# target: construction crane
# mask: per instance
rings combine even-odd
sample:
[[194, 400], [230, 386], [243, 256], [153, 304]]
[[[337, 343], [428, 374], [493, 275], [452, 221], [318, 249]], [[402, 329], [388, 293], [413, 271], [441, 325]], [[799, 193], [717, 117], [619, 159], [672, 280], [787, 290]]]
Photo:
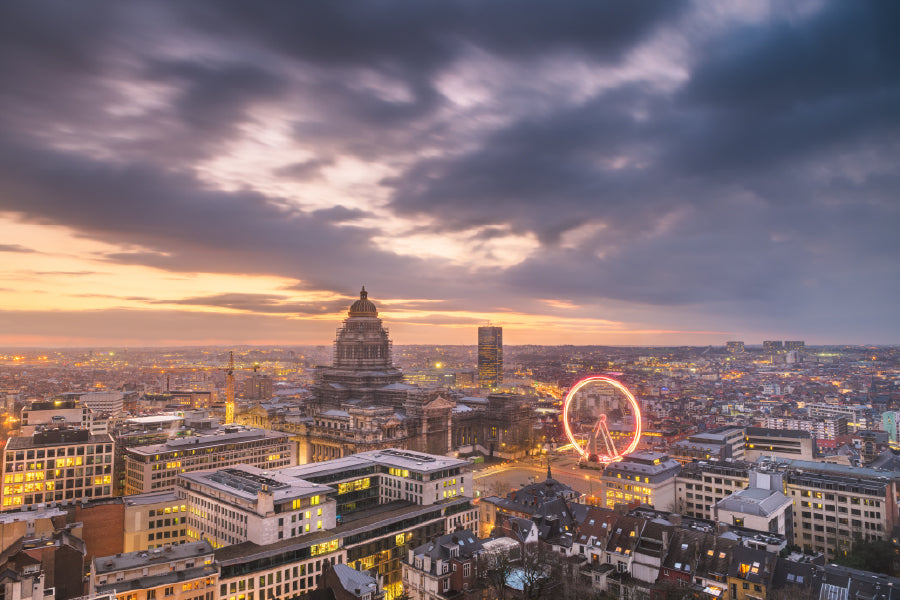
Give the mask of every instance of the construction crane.
[[230, 351], [230, 355], [228, 367], [225, 369], [226, 377], [226, 404], [225, 423], [226, 425], [234, 423], [235, 412], [234, 385], [234, 362], [233, 351]]

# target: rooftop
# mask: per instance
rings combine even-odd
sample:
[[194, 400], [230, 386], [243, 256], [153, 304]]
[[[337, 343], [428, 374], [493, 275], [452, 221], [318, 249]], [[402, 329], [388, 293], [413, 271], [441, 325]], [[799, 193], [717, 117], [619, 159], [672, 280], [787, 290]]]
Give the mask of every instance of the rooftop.
[[469, 461], [438, 455], [428, 454], [406, 450], [390, 449], [363, 452], [342, 458], [281, 469], [280, 472], [284, 473], [293, 477], [308, 477], [346, 470], [358, 469], [371, 465], [382, 465], [424, 473], [428, 473], [453, 468], [462, 468], [470, 465]]
[[721, 510], [759, 516], [770, 517], [791, 501], [785, 494], [777, 490], [757, 488], [745, 488], [737, 491], [719, 501], [716, 506]]
[[344, 564], [336, 564], [331, 567], [346, 591], [362, 590], [364, 592], [373, 592], [377, 591], [377, 582], [375, 578], [366, 573], [354, 569]]
[[288, 438], [290, 434], [274, 431], [241, 427], [227, 426], [210, 433], [191, 435], [169, 440], [165, 443], [146, 446], [140, 446], [127, 448], [129, 453], [144, 455], [153, 455], [167, 452], [209, 447], [246, 441], [253, 441], [264, 439]]
[[174, 490], [170, 491], [153, 492], [142, 494], [123, 496], [123, 501], [126, 508], [132, 506], [140, 506], [165, 502], [174, 503], [181, 503], [181, 499], [177, 495]]
[[158, 564], [163, 564], [171, 562], [212, 555], [213, 550], [208, 541], [200, 541], [177, 545], [172, 545], [152, 550], [144, 550], [102, 557], [94, 557], [93, 562], [94, 571], [99, 574], [138, 568]]
[[[86, 430], [67, 430], [69, 431], [58, 436], [52, 436], [53, 431], [36, 432], [34, 436], [18, 436], [9, 438], [6, 448], [8, 450], [23, 450], [33, 448], [78, 444], [101, 444], [112, 443], [113, 440], [109, 434], [92, 435]], [[77, 432], [78, 434], [68, 432]]]
[[300, 478], [284, 474], [284, 470], [265, 471], [252, 465], [241, 464], [230, 467], [211, 470], [183, 473], [179, 475], [188, 481], [207, 486], [221, 492], [235, 496], [251, 502], [257, 502], [260, 492], [267, 491], [272, 493], [276, 502], [317, 495], [323, 495], [335, 490], [330, 487], [310, 482]]

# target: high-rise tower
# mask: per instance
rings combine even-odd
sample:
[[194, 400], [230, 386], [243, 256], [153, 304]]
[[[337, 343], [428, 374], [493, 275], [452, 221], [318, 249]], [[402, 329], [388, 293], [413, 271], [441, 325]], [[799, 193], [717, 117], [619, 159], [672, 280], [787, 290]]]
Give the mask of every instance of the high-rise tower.
[[479, 387], [494, 389], [499, 388], [502, 382], [502, 327], [483, 326], [478, 328], [478, 371]]

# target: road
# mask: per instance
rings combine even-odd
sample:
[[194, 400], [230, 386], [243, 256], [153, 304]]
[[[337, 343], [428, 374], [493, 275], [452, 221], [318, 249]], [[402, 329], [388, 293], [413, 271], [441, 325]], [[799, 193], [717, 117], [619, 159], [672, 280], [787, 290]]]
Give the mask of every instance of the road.
[[[498, 466], [489, 467], [474, 473], [475, 490], [483, 495], [505, 495], [507, 491], [538, 481], [543, 481], [546, 477], [547, 470], [546, 461], [540, 462], [527, 459]], [[599, 471], [579, 468], [575, 460], [567, 457], [553, 457], [551, 471], [553, 478], [584, 494], [590, 494], [598, 492], [600, 488], [597, 478]]]

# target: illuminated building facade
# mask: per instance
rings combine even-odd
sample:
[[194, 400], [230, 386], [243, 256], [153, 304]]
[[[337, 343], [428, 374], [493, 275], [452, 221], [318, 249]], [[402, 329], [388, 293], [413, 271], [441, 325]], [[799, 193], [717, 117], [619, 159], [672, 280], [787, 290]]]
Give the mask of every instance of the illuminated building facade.
[[0, 510], [14, 510], [40, 503], [72, 504], [85, 500], [113, 497], [113, 440], [108, 434], [92, 436], [88, 430], [61, 427], [37, 431], [30, 437], [11, 437], [6, 443], [3, 465], [3, 483]]
[[621, 461], [613, 462], [606, 466], [599, 478], [601, 485], [600, 497], [604, 500], [605, 508], [615, 508], [616, 504], [644, 504], [652, 506], [658, 510], [670, 511], [674, 509], [676, 494], [676, 478], [682, 467], [679, 463], [665, 454], [652, 452], [635, 452], [623, 457]]
[[[20, 433], [24, 436], [31, 436], [40, 428], [52, 425], [56, 426], [61, 425], [77, 428], [92, 429], [93, 421], [93, 415], [90, 409], [82, 402], [76, 399], [57, 399], [49, 401], [34, 401], [29, 405], [22, 408]], [[106, 433], [105, 420], [103, 426], [104, 431], [95, 431], [95, 433]]]
[[177, 545], [187, 543], [187, 505], [172, 491], [127, 496], [123, 498], [125, 522], [123, 552], [150, 550], [168, 545]]
[[300, 423], [295, 426], [285, 426], [284, 430], [296, 433], [300, 446], [300, 456], [307, 461], [331, 460], [360, 452], [389, 447], [410, 449], [435, 454], [445, 454], [452, 449], [451, 418], [454, 403], [444, 398], [441, 391], [427, 391], [403, 382], [403, 373], [392, 363], [391, 340], [378, 315], [377, 308], [363, 288], [358, 299], [350, 307], [346, 318], [335, 339], [333, 365], [318, 367], [312, 396], [306, 400], [306, 416], [313, 419], [311, 423]]
[[832, 418], [804, 418], [767, 416], [765, 422], [765, 426], [770, 429], [806, 431], [815, 439], [833, 440], [848, 433], [847, 418], [843, 416]]
[[784, 349], [783, 341], [767, 340], [763, 342], [763, 350], [767, 353], [773, 354], [782, 352]]
[[335, 501], [327, 496], [331, 488], [286, 475], [283, 470], [269, 471], [246, 465], [237, 465], [221, 469], [181, 474], [176, 493], [187, 506], [187, 537], [192, 540], [208, 540], [216, 548], [248, 541], [262, 545], [268, 544], [313, 531], [320, 532], [335, 527]]
[[313, 388], [314, 396], [306, 403], [311, 410], [309, 415], [329, 409], [340, 409], [342, 404], [352, 399], [372, 402], [377, 400], [376, 391], [395, 384], [402, 384], [403, 373], [392, 364], [392, 345], [388, 332], [383, 326], [376, 307], [363, 286], [359, 299], [350, 306], [348, 314], [335, 338], [333, 363], [332, 367], [318, 367], [317, 380]]
[[[237, 542], [216, 550], [216, 559], [221, 568], [219, 598], [238, 600], [243, 593], [248, 600], [251, 592], [260, 598], [293, 596], [316, 588], [325, 563], [344, 564], [363, 569], [376, 569], [383, 578], [386, 599], [393, 599], [402, 589], [400, 561], [409, 551], [430, 539], [458, 528], [477, 528], [477, 510], [471, 503], [472, 490], [471, 467], [467, 461], [403, 450], [391, 449], [261, 473], [252, 471], [275, 484], [258, 480], [250, 486], [237, 471], [252, 472], [245, 467], [182, 475], [178, 487], [189, 503], [189, 524], [204, 521], [206, 536], [217, 522], [233, 529]], [[262, 544], [249, 538], [260, 535], [243, 526], [252, 512], [259, 514], [260, 494], [273, 492], [275, 508], [269, 518], [269, 536], [283, 534], [274, 542]], [[318, 504], [293, 509], [295, 501], [313, 497], [302, 494], [291, 496], [300, 487], [316, 493]], [[202, 478], [206, 492], [195, 495], [194, 483]], [[220, 507], [215, 510], [212, 498]]]
[[502, 349], [502, 328], [493, 326], [480, 326], [478, 330], [478, 383], [480, 388], [497, 389], [502, 383], [503, 370]]
[[897, 524], [897, 480], [893, 477], [886, 477], [890, 472], [884, 470], [825, 464], [808, 461], [787, 461], [791, 468], [784, 474], [785, 492], [794, 502], [793, 511], [794, 543], [808, 550], [824, 553], [828, 559], [847, 554], [857, 538], [869, 541], [887, 539]]
[[273, 469], [296, 464], [295, 444], [286, 433], [235, 426], [228, 426], [203, 435], [193, 435], [169, 440], [162, 444], [125, 448], [125, 494], [140, 494], [174, 489], [177, 476], [182, 473], [236, 464], [246, 464], [266, 469]]
[[405, 420], [397, 416], [393, 408], [372, 406], [362, 407], [349, 405], [346, 410], [332, 409], [324, 411], [315, 415], [312, 422], [304, 425], [305, 434], [301, 448], [299, 464], [336, 459], [366, 451], [390, 448], [407, 447], [408, 435]]
[[797, 340], [784, 341], [784, 347], [785, 351], [796, 351], [801, 352], [805, 350], [805, 341]]
[[686, 464], [676, 478], [676, 497], [674, 511], [687, 516], [710, 520], [715, 519], [715, 508], [717, 503], [737, 491], [747, 487], [752, 465], [743, 461], [703, 460]]
[[745, 352], [745, 343], [742, 341], [727, 341], [726, 344], [726, 350], [730, 353], [735, 354], [739, 354]]
[[106, 593], [120, 600], [143, 598], [175, 600], [214, 599], [218, 580], [218, 572], [210, 544], [204, 541], [187, 544], [157, 549], [148, 552], [140, 551], [96, 558], [91, 562], [90, 577], [90, 592], [92, 598]]
[[245, 398], [252, 400], [267, 400], [273, 397], [273, 379], [269, 376], [255, 372], [243, 381], [243, 394]]
[[755, 461], [762, 457], [769, 457], [804, 460], [812, 460], [815, 455], [815, 447], [813, 438], [808, 431], [786, 430], [751, 427], [746, 427], [745, 432], [745, 461]]

